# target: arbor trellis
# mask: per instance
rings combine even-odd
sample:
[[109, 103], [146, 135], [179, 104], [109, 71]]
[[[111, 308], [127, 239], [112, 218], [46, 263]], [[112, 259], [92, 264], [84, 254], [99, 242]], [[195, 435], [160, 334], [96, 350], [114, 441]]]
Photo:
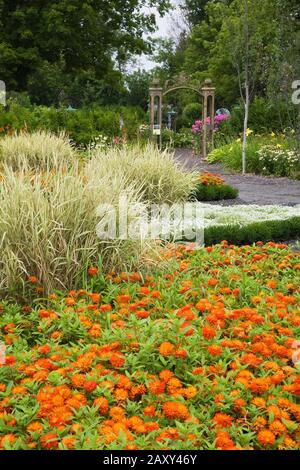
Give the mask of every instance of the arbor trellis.
[[167, 87], [165, 90], [162, 88], [158, 79], [154, 79], [149, 90], [150, 100], [150, 127], [152, 135], [157, 137], [159, 147], [161, 148], [162, 115], [163, 97], [174, 91], [185, 89], [195, 92], [202, 97], [203, 110], [202, 115], [203, 128], [202, 137], [202, 157], [206, 158], [209, 143], [211, 149], [213, 146], [215, 124], [214, 120], [215, 116], [215, 89], [212, 85], [212, 81], [210, 79], [206, 79], [203, 86], [198, 88], [195, 86], [187, 83], [186, 79], [174, 86]]

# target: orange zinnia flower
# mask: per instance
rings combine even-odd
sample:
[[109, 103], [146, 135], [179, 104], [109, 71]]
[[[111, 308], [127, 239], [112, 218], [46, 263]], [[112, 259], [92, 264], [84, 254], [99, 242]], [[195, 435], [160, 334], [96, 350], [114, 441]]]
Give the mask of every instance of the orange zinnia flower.
[[165, 415], [168, 419], [172, 419], [185, 420], [189, 417], [189, 412], [187, 407], [183, 404], [179, 402], [166, 402], [163, 406], [163, 411]]
[[85, 382], [83, 388], [84, 386], [85, 391], [89, 393], [93, 392], [97, 387], [97, 383], [94, 381], [90, 380], [90, 381]]
[[212, 345], [207, 348], [207, 349], [210, 355], [215, 356], [219, 356], [221, 354], [222, 350], [223, 349], [219, 346], [215, 345]]
[[104, 397], [99, 397], [94, 400], [93, 404], [98, 407], [99, 412], [101, 415], [105, 415], [108, 413], [109, 407], [107, 399]]
[[26, 428], [28, 432], [41, 432], [43, 430], [43, 426], [39, 421], [35, 421], [31, 423]]
[[231, 438], [229, 434], [227, 432], [221, 431], [223, 432], [218, 432], [216, 438], [216, 445], [218, 449], [225, 450], [230, 450], [234, 449], [234, 443]]
[[165, 342], [161, 344], [159, 348], [159, 352], [162, 356], [167, 357], [174, 354], [175, 349], [173, 345], [169, 342]]
[[233, 422], [233, 418], [230, 416], [224, 413], [216, 413], [212, 421], [213, 421], [216, 426], [219, 427], [224, 428], [231, 427]]
[[149, 406], [145, 408], [143, 414], [148, 417], [154, 417], [156, 413], [154, 406]]
[[48, 433], [43, 436], [42, 436], [40, 440], [41, 442], [42, 448], [48, 450], [54, 448], [58, 446], [58, 438], [57, 434], [53, 433]]
[[119, 368], [123, 367], [125, 363], [125, 359], [123, 355], [119, 354], [114, 354], [110, 357], [109, 361], [113, 368]]
[[260, 431], [257, 436], [258, 442], [265, 447], [273, 446], [275, 442], [276, 437], [275, 437], [274, 433], [267, 429], [264, 429]]
[[216, 333], [215, 329], [209, 326], [204, 326], [203, 329], [203, 335], [205, 339], [211, 339], [215, 337], [216, 337]]

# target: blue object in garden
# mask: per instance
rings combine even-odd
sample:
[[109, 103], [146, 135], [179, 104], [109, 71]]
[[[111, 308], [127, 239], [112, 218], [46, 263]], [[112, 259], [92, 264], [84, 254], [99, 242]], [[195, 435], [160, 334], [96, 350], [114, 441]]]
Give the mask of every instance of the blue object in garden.
[[70, 104], [66, 109], [66, 111], [71, 112], [73, 112], [77, 110], [71, 106]]
[[216, 116], [221, 115], [225, 115], [230, 116], [231, 114], [231, 112], [226, 108], [221, 108], [216, 111]]

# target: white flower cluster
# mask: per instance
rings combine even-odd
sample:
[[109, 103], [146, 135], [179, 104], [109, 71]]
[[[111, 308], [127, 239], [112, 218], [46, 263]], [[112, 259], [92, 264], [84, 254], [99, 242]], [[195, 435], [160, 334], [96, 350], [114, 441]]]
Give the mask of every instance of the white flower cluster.
[[203, 204], [205, 223], [205, 227], [224, 225], [236, 225], [245, 226], [252, 223], [257, 222], [280, 220], [286, 220], [293, 217], [300, 216], [300, 205], [292, 207], [288, 206], [270, 205], [266, 206], [250, 205], [240, 205], [224, 207], [207, 204]]
[[266, 145], [260, 148], [257, 152], [258, 157], [264, 171], [270, 174], [289, 175], [291, 170], [293, 170], [300, 162], [300, 154], [295, 150], [289, 150], [283, 147], [279, 144], [275, 145]]
[[[233, 226], [246, 227], [253, 223], [281, 220], [287, 220], [296, 217], [300, 217], [300, 204], [295, 207], [274, 205], [265, 206], [251, 205], [238, 205], [225, 207], [202, 203], [198, 203], [197, 213], [202, 215], [197, 218], [186, 218], [184, 221], [185, 233], [191, 233], [204, 234], [204, 229], [210, 227], [216, 227]], [[181, 232], [175, 228], [172, 235], [172, 240], [181, 240]]]
[[89, 149], [92, 150], [102, 149], [108, 147], [110, 142], [108, 137], [101, 134], [99, 134], [99, 135], [93, 138], [94, 139], [90, 141], [89, 145]]
[[145, 124], [143, 124], [139, 126], [139, 132], [142, 134], [146, 133], [150, 131], [150, 126]]

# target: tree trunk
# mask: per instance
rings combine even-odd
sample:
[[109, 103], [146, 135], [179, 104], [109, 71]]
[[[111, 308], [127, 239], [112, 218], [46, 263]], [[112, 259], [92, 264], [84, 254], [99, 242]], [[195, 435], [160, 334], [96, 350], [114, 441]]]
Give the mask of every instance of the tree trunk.
[[249, 84], [250, 83], [246, 82], [245, 87], [245, 95], [246, 93], [245, 100], [245, 107], [244, 126], [243, 139], [242, 160], [242, 171], [244, 175], [246, 172], [246, 167], [247, 139], [247, 131], [248, 127], [249, 109], [250, 102], [249, 89]]
[[246, 172], [246, 164], [247, 142], [247, 134], [249, 113], [250, 97], [250, 92], [249, 69], [249, 51], [250, 47], [249, 40], [249, 9], [248, 0], [244, 0], [245, 15], [244, 20], [244, 27], [245, 49], [245, 98], [244, 102], [245, 106], [244, 127], [243, 143], [242, 156], [242, 168], [243, 176]]

